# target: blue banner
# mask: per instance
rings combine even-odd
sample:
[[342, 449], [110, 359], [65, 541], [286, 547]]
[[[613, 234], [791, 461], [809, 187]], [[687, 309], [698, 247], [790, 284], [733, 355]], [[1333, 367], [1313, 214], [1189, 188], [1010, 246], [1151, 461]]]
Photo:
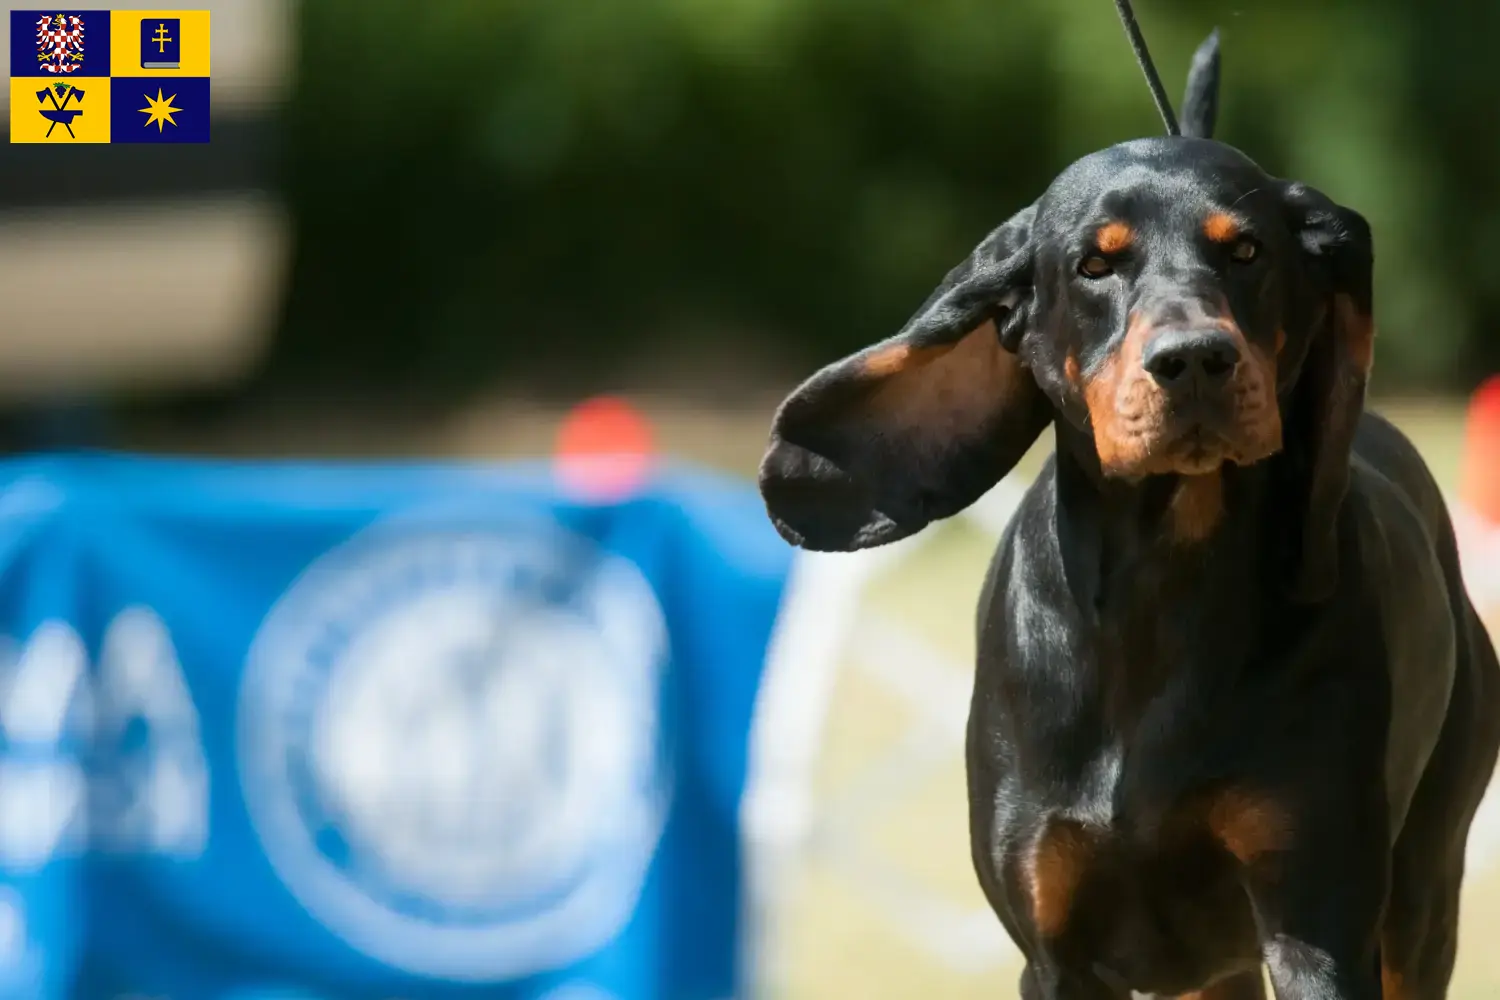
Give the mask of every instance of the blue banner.
[[736, 992], [744, 890], [738, 819], [753, 709], [790, 562], [751, 485], [684, 471], [665, 472], [634, 497], [606, 505], [567, 500], [542, 468], [220, 463], [89, 455], [10, 461], [0, 475], [0, 997], [39, 1000], [499, 997], [520, 1000], [723, 1000]]

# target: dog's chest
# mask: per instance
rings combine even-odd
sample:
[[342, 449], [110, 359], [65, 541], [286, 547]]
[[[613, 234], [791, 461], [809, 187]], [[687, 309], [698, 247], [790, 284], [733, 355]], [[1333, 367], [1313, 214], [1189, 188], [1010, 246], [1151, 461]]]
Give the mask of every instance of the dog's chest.
[[[1034, 830], [1045, 820], [1067, 821], [1111, 841], [1126, 854], [1147, 854], [1176, 848], [1186, 841], [1210, 838], [1236, 855], [1252, 853], [1243, 845], [1238, 849], [1228, 846], [1249, 836], [1245, 828], [1280, 811], [1272, 783], [1254, 778], [1261, 743], [1256, 729], [1233, 714], [1215, 711], [1188, 713], [1180, 706], [1193, 695], [1170, 689], [1148, 703], [1130, 732], [1118, 736], [1076, 720], [1074, 724], [1051, 732], [1041, 745], [1049, 748], [1026, 762], [1042, 759], [1046, 774], [1024, 764], [1011, 774], [1031, 807], [1027, 810]], [[1093, 745], [1092, 753], [1078, 753], [1078, 748]]]
[[1282, 844], [1287, 832], [1286, 817], [1272, 800], [1244, 788], [1229, 787], [1196, 792], [1186, 789], [1158, 798], [1151, 794], [1135, 795], [1128, 753], [1122, 747], [1109, 747], [1086, 764], [1068, 801], [1055, 803], [1035, 818], [1017, 844], [1018, 880], [1037, 934], [1059, 953], [1103, 970], [1138, 989], [1175, 995], [1213, 977], [1255, 964], [1257, 952], [1253, 918], [1239, 878], [1240, 867]]

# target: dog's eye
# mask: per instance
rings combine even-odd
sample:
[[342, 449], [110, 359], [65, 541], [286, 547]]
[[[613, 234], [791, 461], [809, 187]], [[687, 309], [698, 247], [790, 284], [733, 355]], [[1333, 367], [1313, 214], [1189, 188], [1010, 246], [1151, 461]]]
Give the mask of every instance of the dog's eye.
[[1096, 255], [1090, 255], [1083, 258], [1078, 267], [1079, 273], [1088, 278], [1095, 279], [1107, 276], [1113, 272], [1113, 268], [1110, 262], [1102, 256]]
[[1240, 263], [1247, 263], [1254, 260], [1258, 254], [1258, 244], [1250, 238], [1241, 238], [1235, 242], [1231, 250], [1232, 259]]

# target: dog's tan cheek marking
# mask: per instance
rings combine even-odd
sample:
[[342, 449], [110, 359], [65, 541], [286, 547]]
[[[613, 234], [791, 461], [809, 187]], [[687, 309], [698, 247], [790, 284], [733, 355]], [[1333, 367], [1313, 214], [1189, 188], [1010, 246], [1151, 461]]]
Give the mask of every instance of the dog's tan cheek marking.
[[1150, 325], [1139, 313], [1131, 313], [1123, 342], [1087, 380], [1084, 389], [1084, 398], [1092, 427], [1096, 450], [1102, 467], [1107, 474], [1131, 474], [1146, 457], [1147, 443], [1139, 433], [1129, 426], [1121, 410], [1129, 403], [1131, 422], [1160, 414], [1139, 411], [1159, 411], [1158, 401], [1149, 397], [1145, 400], [1120, 398], [1138, 390], [1153, 394], [1153, 384], [1140, 366], [1140, 360]]
[[1113, 221], [1102, 226], [1096, 231], [1095, 238], [1096, 245], [1099, 251], [1106, 254], [1120, 253], [1127, 249], [1133, 244], [1135, 237], [1134, 229], [1127, 223], [1120, 221]]
[[1210, 805], [1207, 822], [1210, 832], [1219, 843], [1243, 864], [1249, 865], [1267, 853], [1285, 849], [1292, 841], [1291, 818], [1285, 809], [1271, 797], [1242, 789], [1231, 788], [1218, 795]]
[[1102, 467], [1107, 469], [1117, 464], [1119, 460], [1120, 443], [1116, 434], [1111, 432], [1115, 419], [1115, 400], [1118, 389], [1120, 364], [1117, 355], [1111, 354], [1085, 384], [1083, 394], [1093, 432], [1096, 450]]
[[1209, 240], [1218, 243], [1228, 243], [1237, 239], [1240, 233], [1240, 227], [1238, 221], [1232, 216], [1226, 213], [1216, 212], [1208, 215], [1203, 221], [1203, 231]]
[[1051, 938], [1059, 936], [1066, 928], [1073, 902], [1092, 852], [1092, 846], [1081, 829], [1068, 821], [1047, 826], [1036, 840], [1027, 869], [1034, 924], [1041, 935]]
[[1209, 536], [1222, 518], [1224, 511], [1223, 480], [1221, 472], [1217, 470], [1203, 475], [1188, 475], [1181, 478], [1170, 504], [1170, 525], [1173, 539], [1182, 545], [1200, 542]]
[[1077, 387], [1080, 381], [1081, 374], [1078, 360], [1075, 353], [1071, 349], [1066, 356], [1064, 366], [1064, 373], [1067, 380], [1072, 386]]

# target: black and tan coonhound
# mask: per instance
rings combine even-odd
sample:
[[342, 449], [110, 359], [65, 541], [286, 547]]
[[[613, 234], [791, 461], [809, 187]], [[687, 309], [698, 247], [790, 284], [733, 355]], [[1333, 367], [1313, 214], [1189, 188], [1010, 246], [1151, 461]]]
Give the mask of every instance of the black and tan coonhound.
[[1304, 184], [1272, 177], [1239, 151], [1210, 138], [1217, 87], [1216, 50], [1191, 73], [1182, 135], [1125, 142], [1078, 160], [955, 268], [898, 335], [823, 369], [793, 392], [777, 414], [759, 485], [782, 536], [808, 550], [845, 551], [892, 542], [963, 509], [1005, 476], [1050, 423], [1056, 447], [1002, 537], [979, 602], [977, 665], [967, 744], [973, 862], [988, 900], [1028, 961], [1019, 984], [1023, 1000], [1119, 1000], [1137, 994], [1217, 1000], [1260, 1000], [1264, 965], [1280, 1000], [1440, 1000], [1453, 970], [1466, 839], [1500, 747], [1500, 666], [1464, 588], [1446, 503], [1416, 449], [1395, 427], [1362, 409], [1373, 353], [1371, 232], [1363, 217]]

